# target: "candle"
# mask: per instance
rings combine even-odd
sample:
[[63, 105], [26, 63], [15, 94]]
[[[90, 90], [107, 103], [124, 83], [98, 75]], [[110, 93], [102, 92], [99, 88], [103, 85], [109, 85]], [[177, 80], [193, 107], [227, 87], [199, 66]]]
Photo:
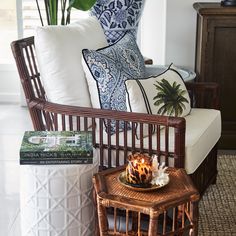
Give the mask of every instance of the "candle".
[[138, 154], [129, 155], [128, 158], [128, 163], [126, 169], [126, 181], [130, 184], [144, 186], [150, 184], [150, 183], [152, 180], [152, 160], [149, 156], [142, 154], [136, 153]]

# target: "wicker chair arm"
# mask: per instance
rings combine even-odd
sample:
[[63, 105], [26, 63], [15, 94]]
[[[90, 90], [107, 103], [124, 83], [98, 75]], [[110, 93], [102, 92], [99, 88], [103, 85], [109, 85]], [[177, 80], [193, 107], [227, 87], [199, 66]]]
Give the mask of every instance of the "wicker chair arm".
[[[149, 153], [150, 155], [157, 154], [159, 158], [165, 155], [165, 161], [168, 166], [168, 158], [171, 156], [174, 161], [174, 167], [184, 168], [185, 150], [185, 135], [186, 123], [184, 118], [153, 115], [129, 112], [125, 112], [72, 106], [62, 105], [44, 101], [40, 99], [33, 99], [28, 104], [35, 131], [36, 130], [91, 130], [93, 133], [95, 147], [100, 149], [100, 167], [104, 167], [103, 159], [105, 158], [103, 155], [104, 151], [107, 150], [108, 160], [108, 167], [112, 166], [111, 150], [116, 151], [116, 165], [119, 166], [120, 160], [120, 153], [123, 152], [122, 156], [127, 157], [128, 153], [139, 152]], [[115, 134], [112, 135], [111, 124], [112, 121], [116, 123], [115, 128]], [[120, 135], [119, 126], [122, 122], [124, 125], [124, 130], [121, 137]], [[173, 147], [170, 149], [169, 143], [171, 138], [173, 141]], [[135, 132], [139, 132], [140, 138], [136, 141], [137, 133]], [[153, 135], [156, 137], [156, 142], [152, 140]], [[116, 141], [112, 143], [112, 137], [114, 137]], [[161, 148], [161, 143], [164, 143], [164, 148]], [[145, 146], [144, 142], [148, 142], [148, 146]], [[148, 135], [146, 140], [144, 135]], [[129, 129], [132, 132], [128, 134]], [[143, 134], [147, 131], [148, 131], [148, 134]], [[169, 131], [174, 128], [173, 132]], [[107, 133], [103, 133], [105, 129]], [[147, 130], [143, 127], [148, 127]], [[133, 128], [131, 130], [127, 127]], [[156, 132], [153, 134], [153, 130]], [[173, 136], [171, 137], [171, 132]]]
[[189, 82], [185, 84], [189, 92], [191, 99], [192, 104], [191, 105], [192, 107], [203, 108], [215, 109], [219, 109], [219, 86], [217, 83], [209, 82]]
[[167, 126], [179, 129], [185, 129], [185, 119], [180, 117], [170, 117], [166, 116], [154, 115], [143, 113], [128, 112], [120, 111], [108, 110], [92, 108], [65, 105], [48, 102], [40, 99], [35, 98], [35, 99], [30, 101], [28, 105], [30, 109], [35, 109], [43, 111], [48, 112], [67, 115], [84, 117], [97, 118], [109, 119], [120, 120], [130, 122], [142, 123], [147, 124], [156, 125]]

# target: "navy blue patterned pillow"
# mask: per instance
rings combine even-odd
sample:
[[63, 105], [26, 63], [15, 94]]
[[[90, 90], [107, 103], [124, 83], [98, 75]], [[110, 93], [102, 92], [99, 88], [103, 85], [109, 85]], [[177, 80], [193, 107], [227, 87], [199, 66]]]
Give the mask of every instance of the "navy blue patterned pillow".
[[[100, 108], [104, 109], [108, 109], [122, 111], [127, 111], [126, 103], [125, 80], [133, 78], [143, 78], [145, 75], [145, 66], [143, 58], [141, 54], [133, 36], [129, 33], [128, 33], [116, 43], [108, 47], [97, 50], [91, 50], [85, 49], [82, 51], [84, 60], [86, 65], [84, 65], [84, 69], [88, 83], [92, 101], [93, 107], [97, 107], [96, 103], [98, 99], [94, 98], [92, 94], [96, 93], [92, 85], [91, 80], [94, 81], [95, 79], [99, 98]], [[120, 130], [123, 130], [123, 125], [124, 124], [120, 123]], [[111, 126], [114, 127], [115, 126], [115, 122], [112, 122]]]
[[109, 44], [112, 44], [116, 42], [128, 31], [132, 33], [136, 37], [138, 25], [144, 6], [145, 0], [97, 0], [95, 4], [91, 10], [91, 14], [97, 17], [101, 24], [103, 28]]

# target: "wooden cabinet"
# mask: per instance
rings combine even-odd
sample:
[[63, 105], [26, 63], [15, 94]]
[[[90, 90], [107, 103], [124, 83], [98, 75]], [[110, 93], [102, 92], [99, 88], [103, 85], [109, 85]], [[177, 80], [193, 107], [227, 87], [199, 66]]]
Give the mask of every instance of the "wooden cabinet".
[[197, 13], [197, 31], [196, 50], [195, 69], [197, 76], [197, 80], [200, 81], [216, 82], [220, 84], [220, 106], [222, 117], [222, 136], [219, 144], [219, 148], [224, 149], [236, 149], [236, 7], [224, 7], [219, 4], [221, 3], [196, 3], [193, 5]]

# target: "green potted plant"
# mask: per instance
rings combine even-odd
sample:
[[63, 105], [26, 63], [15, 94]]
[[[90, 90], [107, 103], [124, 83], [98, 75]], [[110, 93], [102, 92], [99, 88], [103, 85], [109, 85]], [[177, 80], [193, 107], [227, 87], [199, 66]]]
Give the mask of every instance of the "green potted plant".
[[[70, 23], [71, 8], [75, 8], [79, 10], [87, 11], [88, 10], [95, 4], [96, 0], [44, 0], [47, 22], [48, 25], [59, 25], [57, 24], [66, 25]], [[44, 25], [42, 14], [42, 13], [40, 9], [38, 0], [36, 0], [37, 8], [39, 13], [40, 19], [42, 26]], [[60, 22], [59, 24], [58, 15], [59, 9], [61, 12], [61, 17]]]

